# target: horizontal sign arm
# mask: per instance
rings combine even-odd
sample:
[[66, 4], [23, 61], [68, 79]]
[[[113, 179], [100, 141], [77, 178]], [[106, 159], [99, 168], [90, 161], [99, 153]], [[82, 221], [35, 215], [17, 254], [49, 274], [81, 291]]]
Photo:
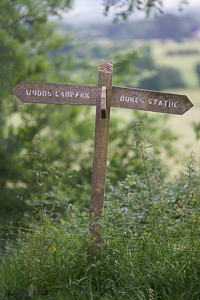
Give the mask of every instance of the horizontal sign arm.
[[12, 91], [21, 102], [30, 103], [39, 103], [60, 104], [83, 105], [96, 105], [97, 89], [96, 85], [72, 84], [53, 83], [33, 82], [27, 82], [21, 81]]
[[161, 92], [146, 90], [132, 88], [128, 88], [113, 86], [112, 89], [113, 93], [111, 107], [118, 107], [123, 108], [140, 110], [157, 112], [171, 114], [176, 114], [181, 115], [190, 109], [193, 105], [186, 95], [182, 95], [169, 93]]

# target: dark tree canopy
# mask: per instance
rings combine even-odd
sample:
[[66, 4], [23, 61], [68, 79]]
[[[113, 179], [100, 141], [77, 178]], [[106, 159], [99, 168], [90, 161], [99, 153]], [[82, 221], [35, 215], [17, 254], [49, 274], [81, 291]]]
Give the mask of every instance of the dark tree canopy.
[[39, 73], [41, 69], [41, 62], [44, 61], [44, 54], [48, 51], [57, 48], [61, 42], [61, 38], [59, 34], [55, 34], [55, 26], [48, 21], [50, 16], [58, 16], [62, 12], [68, 11], [71, 8], [72, 0], [60, 0], [56, 1], [50, 0], [46, 1], [42, 0], [9, 0], [0, 0], [0, 82], [0, 99], [4, 98], [14, 85], [31, 73], [34, 73], [33, 69], [38, 68], [37, 73]]

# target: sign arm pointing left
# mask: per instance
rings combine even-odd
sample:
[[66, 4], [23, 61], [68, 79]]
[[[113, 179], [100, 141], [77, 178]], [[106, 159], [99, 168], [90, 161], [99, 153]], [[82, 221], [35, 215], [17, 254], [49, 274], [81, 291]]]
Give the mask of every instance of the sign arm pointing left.
[[52, 83], [34, 82], [29, 82], [21, 81], [12, 91], [21, 102], [28, 103], [38, 103], [59, 104], [82, 105], [96, 105], [97, 91], [97, 85], [73, 84]]

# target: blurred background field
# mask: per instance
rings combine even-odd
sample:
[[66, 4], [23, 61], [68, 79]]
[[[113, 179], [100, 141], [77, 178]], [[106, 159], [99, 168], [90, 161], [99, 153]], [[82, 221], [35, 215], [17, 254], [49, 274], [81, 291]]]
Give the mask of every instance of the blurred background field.
[[[191, 109], [182, 116], [174, 115], [169, 116], [167, 123], [172, 130], [179, 135], [179, 140], [174, 142], [174, 146], [180, 151], [176, 160], [177, 164], [175, 166], [173, 161], [171, 162], [172, 174], [176, 173], [182, 168], [180, 157], [180, 152], [183, 157], [189, 155], [190, 151], [194, 151], [197, 158], [199, 157], [200, 141], [196, 139], [196, 135], [192, 125], [193, 122], [200, 123], [200, 95], [199, 80], [195, 68], [198, 63], [200, 63], [200, 39], [192, 38], [180, 41], [170, 40], [151, 40], [147, 42], [151, 50], [152, 56], [156, 66], [164, 66], [176, 68], [180, 71], [183, 78], [187, 86], [183, 88], [175, 88], [164, 89], [163, 91], [187, 96], [194, 105]], [[115, 109], [114, 112], [120, 117], [124, 116], [124, 120], [132, 120], [132, 112], [127, 110], [121, 110]], [[139, 47], [147, 43], [144, 41], [138, 40], [132, 42], [133, 46]], [[149, 112], [150, 115], [155, 113]]]
[[157, 65], [164, 66], [169, 66], [174, 67], [179, 69], [188, 87], [194, 87], [198, 86], [198, 79], [197, 75], [195, 71], [196, 64], [200, 62], [200, 40], [192, 38], [178, 42], [173, 40], [155, 41], [150, 42], [153, 57]]

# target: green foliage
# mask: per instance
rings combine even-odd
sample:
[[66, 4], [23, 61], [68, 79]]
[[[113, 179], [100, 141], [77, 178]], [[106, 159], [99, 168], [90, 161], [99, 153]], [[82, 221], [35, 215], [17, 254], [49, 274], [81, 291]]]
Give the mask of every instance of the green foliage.
[[115, 16], [114, 23], [116, 23], [120, 20], [118, 19], [121, 18], [124, 20], [126, 20], [131, 13], [135, 10], [143, 10], [145, 11], [147, 16], [149, 15], [153, 8], [154, 9], [155, 9], [162, 13], [161, 7], [162, 9], [162, 3], [158, 0], [150, 0], [146, 1], [136, 0], [127, 1], [129, 0], [124, 1], [120, 1], [114, 2], [109, 0], [105, 0], [104, 2], [105, 10], [105, 15], [107, 15], [111, 7], [113, 7], [118, 10], [120, 11], [116, 13], [115, 12]]
[[145, 89], [156, 90], [161, 90], [177, 88], [182, 88], [186, 87], [186, 85], [181, 75], [181, 73], [178, 69], [170, 67], [158, 67], [153, 70], [154, 71], [154, 75], [152, 77], [143, 79], [140, 81], [138, 87]]
[[198, 63], [195, 68], [195, 70], [199, 80], [199, 87], [200, 85], [200, 63]]
[[186, 86], [181, 73], [178, 69], [170, 67], [162, 66], [160, 67], [156, 66], [152, 58], [151, 54], [151, 50], [148, 46], [143, 52], [140, 58], [135, 62], [135, 67], [137, 68], [136, 75], [137, 73], [136, 78], [138, 78], [138, 83], [135, 85], [139, 88], [153, 90], [163, 90], [173, 88], [182, 88]]
[[[115, 16], [114, 23], [117, 23], [121, 17], [124, 21], [125, 20], [136, 10], [141, 10], [145, 11], [147, 18], [151, 13], [152, 12], [163, 13], [162, 9], [163, 7], [163, 2], [159, 0], [150, 0], [146, 1], [142, 0], [128, 0], [122, 1], [122, 0], [114, 2], [110, 0], [104, 0], [105, 11], [105, 15], [109, 15], [108, 14], [111, 8], [114, 8], [116, 12], [115, 11]], [[188, 4], [187, 0], [182, 0], [178, 2], [179, 8], [181, 10], [185, 4]]]
[[[110, 135], [110, 140], [108, 156], [108, 161], [107, 178], [109, 178], [111, 185], [115, 185], [118, 180], [124, 180], [127, 174], [131, 174], [137, 172], [141, 169], [141, 162], [137, 160], [139, 157], [139, 153], [136, 148], [137, 148], [137, 143], [138, 137], [133, 134], [135, 131], [133, 122], [130, 122], [126, 128], [120, 128], [120, 126], [117, 129], [117, 122], [114, 126], [114, 120], [111, 120]], [[174, 153], [173, 152], [172, 141], [176, 140], [177, 138], [172, 132], [169, 128], [164, 126], [165, 121], [168, 117], [167, 115], [163, 116], [158, 116], [154, 114], [143, 113], [139, 111], [134, 111], [134, 118], [140, 120], [142, 131], [146, 132], [144, 140], [146, 147], [153, 145], [153, 147], [149, 148], [148, 151], [150, 155], [150, 159], [154, 165], [158, 165], [163, 167], [163, 173], [167, 175], [167, 165], [161, 161], [161, 153], [166, 155], [168, 157], [172, 157]]]
[[0, 23], [0, 50], [1, 54], [0, 65], [1, 72], [0, 77], [0, 99], [4, 98], [15, 85], [26, 77], [32, 80], [42, 78], [42, 74], [47, 73], [50, 65], [47, 58], [46, 53], [62, 45], [66, 40], [55, 28], [55, 24], [46, 20], [51, 16], [54, 16], [59, 14], [61, 10], [68, 10], [71, 6], [71, 1], [60, 0], [58, 1], [45, 1], [41, 0], [37, 1], [32, 1], [28, 0], [24, 1], [12, 1], [0, 0], [0, 7], [1, 12]]
[[[51, 16], [57, 16], [63, 11], [67, 11], [71, 6], [71, 1], [66, 1], [62, 0], [58, 1], [8, 1], [0, 0], [0, 7], [1, 12], [0, 21], [0, 68], [2, 71], [0, 75], [0, 169], [1, 176], [0, 181], [1, 197], [0, 195], [1, 219], [1, 223], [9, 225], [11, 220], [16, 227], [19, 221], [23, 221], [24, 227], [29, 222], [24, 214], [30, 209], [19, 200], [22, 198], [27, 200], [30, 196], [30, 185], [33, 181], [32, 173], [27, 175], [28, 166], [32, 164], [33, 158], [24, 159], [24, 154], [32, 152], [33, 146], [33, 137], [39, 132], [48, 130], [48, 123], [51, 123], [51, 112], [58, 113], [55, 118], [60, 125], [59, 115], [59, 111], [62, 111], [62, 106], [56, 109], [52, 106], [38, 105], [20, 105], [17, 99], [11, 96], [11, 89], [22, 80], [28, 80], [62, 82], [73, 82], [74, 72], [78, 65], [79, 69], [84, 62], [76, 61], [76, 63], [73, 55], [58, 54], [56, 58], [53, 52], [67, 42], [71, 46], [76, 44], [71, 33], [62, 34], [56, 23], [48, 21]], [[68, 118], [69, 123], [64, 125], [72, 124], [74, 119], [80, 114], [81, 108], [75, 109], [71, 107], [67, 111], [64, 118]], [[67, 144], [71, 143], [72, 137], [72, 132], [68, 139]], [[52, 124], [54, 133], [56, 129]], [[48, 133], [46, 139], [48, 140]]]
[[132, 75], [135, 74], [136, 67], [135, 69], [134, 62], [139, 58], [140, 54], [139, 53], [143, 51], [142, 47], [139, 51], [133, 48], [134, 47], [130, 47], [125, 50], [117, 51], [110, 55], [109, 60], [110, 61], [112, 61], [113, 65], [114, 72], [113, 81], [114, 84], [117, 85], [121, 84], [123, 81], [123, 85], [128, 86], [134, 86], [135, 84], [135, 76]]
[[[1, 252], [0, 277], [1, 297], [16, 297], [17, 291], [24, 291], [37, 290], [39, 300], [45, 297], [52, 299], [110, 299], [120, 299], [124, 297], [128, 299], [199, 299], [199, 282], [200, 278], [198, 253], [200, 245], [199, 240], [199, 219], [199, 178], [196, 174], [194, 154], [190, 154], [188, 161], [186, 172], [172, 183], [164, 184], [160, 173], [156, 168], [146, 169], [145, 174], [140, 174], [129, 175], [107, 194], [101, 224], [102, 243], [98, 245], [101, 253], [97, 258], [90, 262], [87, 261], [87, 250], [92, 244], [92, 238], [88, 230], [89, 220], [85, 213], [80, 213], [79, 209], [69, 206], [68, 210], [72, 217], [67, 221], [60, 220], [60, 225], [52, 219], [52, 215], [43, 214], [43, 220], [33, 221], [27, 231], [20, 227], [16, 242], [8, 241], [4, 252]], [[143, 162], [148, 163], [143, 142], [140, 125], [136, 122], [137, 147]]]
[[200, 122], [192, 122], [192, 126], [194, 130], [196, 137], [197, 140], [200, 139]]

